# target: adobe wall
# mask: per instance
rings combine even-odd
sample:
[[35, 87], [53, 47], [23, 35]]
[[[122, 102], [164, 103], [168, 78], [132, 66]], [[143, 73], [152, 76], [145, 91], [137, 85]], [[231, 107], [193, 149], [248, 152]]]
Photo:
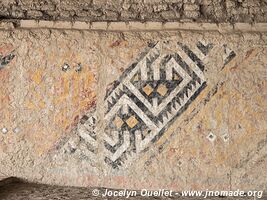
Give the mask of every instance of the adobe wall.
[[0, 18], [5, 19], [34, 19], [57, 20], [90, 21], [194, 21], [217, 22], [232, 22], [230, 23], [243, 22], [251, 23], [258, 22], [266, 22], [267, 18], [267, 4], [266, 0], [78, 0], [80, 1], [65, 0], [61, 1], [57, 0], [2, 0], [0, 3]]
[[[127, 4], [128, 1], [117, 2], [94, 1], [74, 3], [70, 1], [59, 2], [37, 1], [30, 3], [18, 1], [2, 1], [0, 29], [0, 175], [7, 177], [13, 176], [33, 182], [62, 185], [138, 189], [172, 189], [178, 191], [189, 189], [205, 190], [210, 189], [226, 190], [230, 189], [251, 190], [266, 190], [267, 185], [266, 168], [267, 129], [266, 96], [267, 42], [266, 1], [216, 1], [175, 1], [164, 0]], [[134, 16], [130, 17], [132, 11]]]

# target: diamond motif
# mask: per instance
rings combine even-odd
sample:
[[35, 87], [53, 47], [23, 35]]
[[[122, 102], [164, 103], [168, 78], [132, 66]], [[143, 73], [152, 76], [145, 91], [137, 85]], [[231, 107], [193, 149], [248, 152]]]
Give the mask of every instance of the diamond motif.
[[113, 122], [117, 128], [121, 128], [121, 127], [124, 123], [124, 122], [120, 117], [116, 116]]
[[[213, 47], [211, 43], [204, 45], [199, 41], [196, 45], [197, 53], [191, 50], [188, 46], [178, 42], [174, 52], [168, 53], [170, 49], [168, 46], [170, 42], [158, 42], [157, 44], [149, 46], [148, 51], [140, 54], [140, 56], [122, 75], [114, 88], [109, 91], [105, 99], [106, 107], [106, 113], [105, 118], [107, 126], [105, 127], [104, 140], [107, 143], [106, 148], [108, 152], [105, 158], [105, 162], [115, 168], [121, 168], [124, 164], [129, 167], [131, 160], [137, 157], [140, 153], [145, 152], [150, 147], [151, 143], [157, 142], [165, 133], [168, 128], [188, 107], [206, 87], [206, 79], [204, 74], [205, 66], [203, 62]], [[129, 127], [123, 126], [118, 130], [114, 130], [114, 127], [110, 126], [110, 122], [117, 114], [123, 115], [123, 119], [127, 119], [126, 122]], [[216, 135], [211, 133], [206, 137], [211, 141], [216, 140]], [[111, 132], [117, 134], [116, 140], [110, 138], [109, 134]], [[125, 106], [128, 108], [126, 113]], [[165, 47], [169, 50], [166, 51]]]
[[145, 85], [147, 86], [143, 87], [143, 90], [146, 94], [147, 95], [149, 96], [153, 91], [153, 88], [149, 85]]
[[161, 83], [157, 89], [157, 91], [161, 96], [165, 96], [165, 94], [166, 94], [168, 90], [165, 85], [162, 84]]
[[[142, 152], [148, 147], [151, 141], [155, 141], [162, 136], [163, 132], [170, 124], [177, 117], [182, 113], [184, 107], [193, 100], [205, 88], [206, 84], [203, 71], [205, 67], [191, 59], [192, 53], [188, 53], [181, 44], [177, 44], [181, 47], [179, 52], [167, 55], [163, 53], [161, 43], [158, 43], [139, 59], [135, 65], [120, 78], [120, 82], [105, 99], [107, 105], [107, 109], [105, 119], [108, 124], [105, 129], [104, 140], [108, 143], [113, 145], [118, 144], [117, 151], [112, 148], [107, 150], [114, 153], [114, 156], [106, 157], [105, 161], [115, 169], [122, 163], [123, 155], [127, 152]], [[116, 141], [109, 137], [110, 132], [118, 134]], [[108, 123], [115, 117], [116, 130]], [[129, 128], [122, 126], [124, 118]], [[122, 116], [119, 119], [114, 116]], [[153, 91], [156, 87], [156, 92]]]
[[132, 116], [127, 120], [126, 121], [127, 125], [131, 128], [135, 127], [137, 125], [138, 121], [134, 116]]
[[226, 132], [225, 134], [221, 136], [224, 142], [228, 142], [229, 140], [229, 136]]
[[[124, 166], [128, 167], [141, 153], [146, 153], [149, 148], [160, 140], [169, 140], [164, 134], [169, 127], [190, 105], [206, 87], [206, 80], [204, 74], [205, 67], [204, 62], [210, 51], [214, 45], [210, 43], [203, 44], [199, 41], [192, 50], [186, 45], [176, 42], [177, 48], [174, 48], [174, 52], [170, 52], [171, 47], [167, 46], [172, 43], [168, 41], [166, 42], [159, 42], [154, 45], [150, 45], [147, 51], [142, 53], [129, 67], [113, 85], [113, 89], [109, 87], [105, 100], [104, 133], [100, 135], [103, 140], [98, 140], [97, 134], [98, 130], [96, 120], [96, 112], [95, 108], [87, 113], [79, 122], [75, 134], [71, 135], [67, 142], [64, 146], [70, 154], [74, 154], [82, 158], [99, 161], [99, 155], [104, 156], [103, 161], [114, 169], [119, 169]], [[227, 51], [224, 52], [224, 64], [221, 70], [236, 56], [235, 52], [227, 47]], [[103, 142], [104, 146], [104, 154], [98, 154], [98, 148], [99, 142]], [[218, 137], [210, 132], [206, 138], [212, 142]], [[203, 101], [205, 102], [210, 96], [217, 87], [216, 84]], [[229, 136], [222, 136], [222, 138], [225, 142], [229, 140]], [[8, 131], [2, 130], [3, 134]], [[191, 119], [189, 114], [187, 120]], [[65, 144], [65, 138], [62, 144]]]
[[216, 135], [211, 132], [210, 132], [207, 137], [208, 140], [212, 142], [214, 142], [217, 137]]

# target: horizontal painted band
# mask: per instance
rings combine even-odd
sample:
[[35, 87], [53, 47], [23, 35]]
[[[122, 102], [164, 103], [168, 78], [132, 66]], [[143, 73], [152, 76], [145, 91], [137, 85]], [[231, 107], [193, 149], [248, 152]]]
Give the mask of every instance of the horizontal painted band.
[[267, 32], [267, 23], [256, 23], [252, 24], [246, 23], [237, 23], [233, 24], [227, 23], [205, 23], [183, 22], [139, 22], [135, 21], [127, 22], [84, 22], [78, 21], [74, 22], [66, 21], [61, 21], [29, 20], [22, 20], [14, 22], [4, 21], [0, 22], [0, 29], [8, 30], [9, 29], [59, 29], [82, 30], [105, 31], [173, 31], [178, 30], [201, 31], [217, 31], [222, 33], [229, 32]]

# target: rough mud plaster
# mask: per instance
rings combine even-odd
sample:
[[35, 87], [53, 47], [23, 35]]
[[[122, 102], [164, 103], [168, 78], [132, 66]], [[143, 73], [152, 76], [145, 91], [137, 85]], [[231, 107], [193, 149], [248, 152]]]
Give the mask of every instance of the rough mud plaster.
[[[1, 174], [23, 178], [27, 180], [43, 183], [77, 186], [100, 186], [116, 188], [170, 188], [178, 191], [186, 189], [256, 189], [265, 190], [267, 184], [265, 175], [266, 166], [266, 34], [229, 34], [186, 32], [157, 32], [123, 33], [41, 30], [30, 31], [20, 30], [1, 31], [1, 60], [12, 53], [16, 56], [0, 69], [1, 82], [0, 105], [1, 149], [0, 164]], [[122, 93], [131, 99], [119, 102], [120, 94], [114, 99], [110, 108], [124, 108], [122, 115], [119, 111], [109, 111], [108, 102], [111, 94], [124, 83], [128, 88], [121, 87]], [[129, 88], [129, 80], [139, 90], [140, 94]], [[143, 142], [145, 138], [149, 138], [150, 134], [154, 134], [148, 143]], [[167, 103], [162, 107], [157, 107], [160, 101]], [[184, 89], [174, 93], [179, 85]], [[156, 111], [148, 104], [156, 105]], [[157, 109], [161, 109], [163, 115], [157, 113]], [[149, 102], [142, 106], [145, 98]], [[146, 78], [143, 69], [148, 72]], [[131, 74], [136, 69], [137, 74]], [[194, 86], [189, 86], [190, 80]], [[155, 122], [148, 122], [147, 118]], [[115, 119], [112, 115], [120, 117]], [[161, 69], [155, 74], [156, 69]], [[128, 109], [122, 105], [128, 105]]]
[[266, 0], [183, 0], [81, 0], [77, 1], [67, 0], [62, 1], [52, 0], [23, 0], [2, 0], [0, 3], [0, 17], [3, 19], [26, 19], [65, 20], [94, 21], [163, 21], [179, 21], [177, 20], [194, 21], [221, 22], [265, 22], [267, 18], [266, 14], [267, 6]]

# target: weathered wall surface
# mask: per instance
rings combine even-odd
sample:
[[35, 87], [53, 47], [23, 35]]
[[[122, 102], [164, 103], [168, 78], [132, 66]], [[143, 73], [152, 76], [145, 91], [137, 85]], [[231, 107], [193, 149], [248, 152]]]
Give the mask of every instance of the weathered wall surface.
[[77, 1], [67, 0], [62, 1], [56, 0], [23, 0], [2, 0], [0, 3], [0, 18], [5, 19], [31, 19], [62, 20], [96, 21], [180, 21], [186, 21], [231, 22], [247, 22], [251, 23], [256, 22], [265, 22], [267, 19], [267, 0], [81, 0]]
[[1, 56], [0, 83], [0, 173], [9, 176], [15, 176], [38, 182], [54, 184], [82, 186], [101, 186], [117, 188], [165, 188], [178, 190], [191, 189], [255, 189], [266, 190], [267, 184], [266, 170], [267, 118], [266, 52], [267, 38], [265, 33], [220, 34], [216, 32], [188, 32], [184, 31], [168, 32], [121, 32], [65, 31], [41, 29], [37, 30], [16, 30], [0, 32], [0, 52]]

